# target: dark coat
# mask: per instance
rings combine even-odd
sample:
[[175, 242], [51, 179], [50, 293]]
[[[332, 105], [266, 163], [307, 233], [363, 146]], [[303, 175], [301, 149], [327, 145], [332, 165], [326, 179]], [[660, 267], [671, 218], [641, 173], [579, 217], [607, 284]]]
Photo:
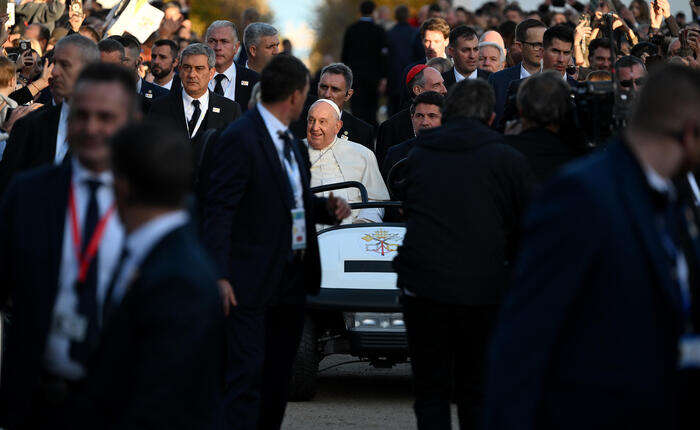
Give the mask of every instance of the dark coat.
[[382, 165], [381, 172], [385, 181], [388, 181], [388, 176], [393, 166], [407, 157], [410, 151], [415, 145], [417, 138], [413, 138], [396, 145], [389, 147]]
[[341, 57], [342, 62], [351, 68], [356, 81], [361, 81], [376, 87], [374, 83], [387, 76], [386, 39], [386, 35], [384, 29], [373, 22], [369, 21], [360, 20], [349, 26], [346, 31], [344, 36]]
[[[502, 117], [500, 119], [500, 123], [494, 122], [499, 130], [504, 130], [507, 122], [511, 120], [519, 118], [519, 114], [516, 100], [518, 91], [520, 86], [527, 78], [514, 80], [510, 83], [507, 90], [505, 106]], [[567, 74], [567, 83], [571, 86], [576, 85], [577, 81], [569, 76]]]
[[[454, 73], [454, 67], [442, 74], [443, 79], [445, 88], [449, 91], [452, 86], [456, 83], [456, 79]], [[477, 69], [477, 77], [481, 79], [487, 80], [491, 74], [489, 70]]]
[[337, 135], [338, 137], [345, 138], [350, 141], [358, 143], [373, 151], [374, 151], [374, 130], [372, 126], [364, 121], [354, 116], [347, 111], [343, 111], [341, 118], [343, 122], [343, 126]]
[[413, 50], [412, 43], [419, 31], [407, 23], [398, 23], [387, 32], [388, 62], [388, 75], [387, 88], [390, 95], [400, 95], [402, 90], [405, 86], [405, 82], [402, 79], [402, 72], [404, 68], [413, 62]]
[[[212, 157], [214, 164], [210, 178], [211, 185], [204, 203], [203, 240], [217, 264], [221, 277], [230, 280], [240, 306], [258, 308], [266, 306], [285, 281], [282, 276], [291, 257], [291, 210], [294, 205], [292, 191], [273, 142], [257, 108], [249, 111], [225, 130], [217, 143]], [[315, 229], [315, 223], [333, 224], [333, 218], [326, 208], [326, 199], [317, 197], [309, 192], [310, 166], [307, 153], [297, 140], [293, 153], [298, 162], [302, 178], [307, 237], [307, 246], [303, 261], [303, 286], [309, 294], [318, 293], [320, 286], [320, 261]]]
[[217, 429], [219, 424], [224, 384], [225, 356], [225, 325], [214, 270], [189, 227], [183, 226], [169, 233], [157, 243], [139, 267], [136, 278], [131, 282], [121, 303], [105, 324], [100, 344], [90, 362], [84, 389], [79, 394], [69, 417], [72, 428], [85, 429], [161, 428], [176, 429]]
[[158, 99], [166, 96], [169, 94], [169, 90], [152, 83], [146, 81], [141, 78], [141, 86], [139, 94], [141, 95], [141, 104], [144, 115], [149, 112], [154, 101]]
[[523, 154], [527, 159], [538, 182], [543, 183], [556, 173], [562, 166], [580, 156], [585, 154], [584, 150], [571, 142], [565, 142], [556, 134], [544, 128], [537, 128], [524, 131], [517, 135], [509, 135], [505, 136], [505, 142]]
[[512, 81], [520, 79], [521, 62], [516, 65], [491, 74], [488, 79], [494, 90], [496, 103], [495, 108], [496, 117], [493, 123], [495, 125], [499, 125], [506, 104], [508, 87]]
[[17, 121], [12, 130], [0, 164], [0, 197], [14, 175], [22, 171], [53, 162], [56, 154], [56, 142], [61, 109], [61, 105], [54, 106], [47, 105]]
[[0, 304], [4, 306], [8, 298], [12, 301], [12, 324], [6, 326], [0, 389], [0, 425], [6, 428], [14, 428], [30, 418], [33, 397], [37, 395], [40, 379], [46, 342], [52, 318], [58, 287], [59, 271], [63, 247], [63, 237], [71, 173], [70, 162], [59, 166], [48, 165], [19, 175], [7, 191], [0, 206], [0, 271], [2, 278], [0, 285]]
[[503, 143], [503, 137], [478, 120], [454, 117], [441, 127], [422, 131], [407, 159], [404, 208], [407, 219], [407, 231], [394, 263], [398, 276], [397, 285], [410, 291], [418, 297], [441, 303], [465, 305], [490, 305], [500, 303], [509, 283], [510, 275], [508, 264], [513, 258], [518, 236], [519, 223], [529, 198], [533, 178], [524, 156]]
[[383, 165], [382, 164], [389, 148], [414, 137], [415, 136], [411, 119], [410, 109], [406, 108], [398, 112], [380, 125], [377, 133], [377, 137], [375, 149], [375, 153], [379, 165]]
[[[634, 428], [641, 429], [674, 428], [674, 393], [677, 381], [678, 339], [684, 327], [678, 290], [671, 279], [671, 269], [657, 227], [657, 216], [647, 181], [638, 162], [626, 145], [618, 142], [586, 159], [568, 166], [549, 185], [533, 204], [525, 220], [522, 251], [516, 266], [515, 284], [503, 307], [500, 324], [494, 335], [485, 408], [485, 429], [601, 429]], [[697, 266], [697, 257], [690, 257], [689, 264]], [[691, 290], [695, 298], [698, 290], [695, 283]]]

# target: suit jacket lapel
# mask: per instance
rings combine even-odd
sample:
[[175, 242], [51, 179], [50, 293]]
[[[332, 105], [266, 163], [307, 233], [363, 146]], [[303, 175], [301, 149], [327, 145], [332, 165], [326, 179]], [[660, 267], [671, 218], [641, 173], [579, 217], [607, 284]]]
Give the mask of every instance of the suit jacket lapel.
[[187, 126], [187, 122], [185, 118], [184, 104], [183, 102], [182, 91], [170, 93], [171, 101], [170, 106], [171, 106], [173, 117], [180, 126], [185, 136], [189, 136], [189, 131]]
[[46, 112], [46, 119], [48, 123], [46, 127], [41, 127], [39, 132], [42, 137], [42, 142], [43, 146], [40, 158], [44, 163], [53, 163], [56, 155], [56, 144], [62, 104], [49, 107]]
[[[616, 169], [621, 187], [620, 194], [631, 216], [630, 218], [641, 237], [646, 252], [649, 256], [664, 296], [673, 308], [680, 309], [681, 305], [680, 293], [671, 278], [671, 268], [661, 244], [662, 240], [660, 234], [654, 227], [654, 213], [650, 197], [645, 194], [647, 184], [640, 166], [634, 157], [622, 142], [610, 149], [616, 166], [628, 166]], [[676, 312], [681, 324], [681, 312]]]
[[63, 243], [65, 232], [65, 224], [68, 201], [69, 190], [71, 185], [72, 167], [71, 163], [63, 163], [58, 170], [58, 180], [51, 185], [52, 190], [47, 198], [51, 200], [49, 220], [48, 249], [52, 256], [49, 260], [54, 264], [50, 267], [51, 273], [51, 283], [52, 293], [55, 294], [57, 290], [60, 266], [62, 258]]
[[282, 163], [279, 157], [275, 146], [259, 111], [256, 106], [253, 116], [259, 124], [259, 131], [261, 135], [258, 141], [270, 165], [274, 177], [284, 197], [283, 201], [290, 211], [294, 205], [293, 200], [293, 194], [288, 175], [283, 169]]

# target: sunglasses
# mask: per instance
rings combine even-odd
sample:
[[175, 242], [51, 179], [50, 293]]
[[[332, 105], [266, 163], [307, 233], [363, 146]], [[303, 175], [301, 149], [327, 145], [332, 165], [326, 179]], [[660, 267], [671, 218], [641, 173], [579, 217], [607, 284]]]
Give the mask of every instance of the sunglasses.
[[645, 78], [642, 77], [632, 80], [633, 79], [623, 80], [620, 81], [620, 85], [625, 88], [630, 88], [635, 84], [638, 86], [643, 86], [645, 82]]

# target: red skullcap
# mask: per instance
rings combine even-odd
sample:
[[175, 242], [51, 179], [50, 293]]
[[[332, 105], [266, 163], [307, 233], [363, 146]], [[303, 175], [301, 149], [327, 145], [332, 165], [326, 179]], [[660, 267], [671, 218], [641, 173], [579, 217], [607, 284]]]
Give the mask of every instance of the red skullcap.
[[430, 67], [424, 64], [420, 64], [415, 66], [411, 68], [406, 77], [406, 85], [409, 85], [410, 81], [418, 74], [428, 67]]

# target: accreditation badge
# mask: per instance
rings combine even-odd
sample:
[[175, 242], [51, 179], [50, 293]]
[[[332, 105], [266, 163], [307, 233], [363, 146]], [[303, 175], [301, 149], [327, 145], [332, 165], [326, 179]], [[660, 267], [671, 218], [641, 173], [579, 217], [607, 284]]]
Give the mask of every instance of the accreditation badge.
[[85, 316], [77, 314], [65, 312], [66, 313], [57, 313], [54, 318], [53, 323], [53, 331], [59, 335], [66, 338], [74, 342], [83, 342], [85, 338], [89, 321]]
[[685, 334], [687, 335], [682, 335], [679, 341], [679, 369], [700, 369], [700, 335], [694, 334]]
[[304, 250], [306, 247], [306, 226], [305, 213], [304, 209], [295, 208], [291, 210], [292, 220], [292, 250]]

